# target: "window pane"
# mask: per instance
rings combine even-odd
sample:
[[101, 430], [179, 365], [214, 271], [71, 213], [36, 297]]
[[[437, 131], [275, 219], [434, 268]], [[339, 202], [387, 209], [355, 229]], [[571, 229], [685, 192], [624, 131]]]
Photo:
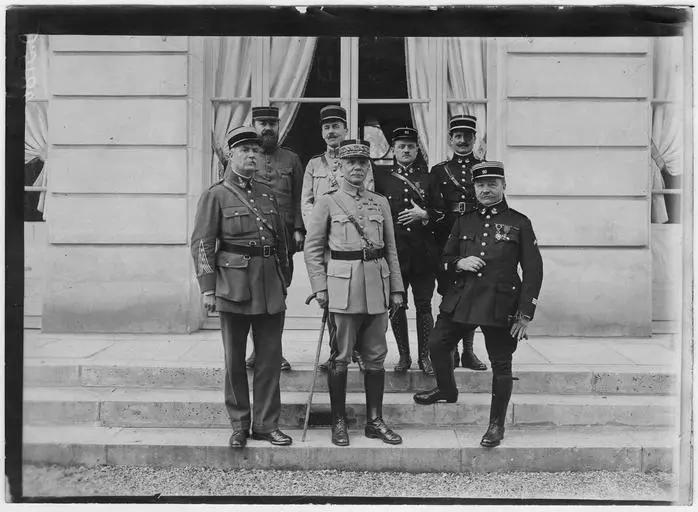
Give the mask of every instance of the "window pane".
[[[24, 222], [40, 222], [44, 221], [42, 212], [38, 211], [38, 204], [41, 192], [24, 192]], [[24, 164], [24, 186], [34, 186], [35, 182], [44, 166], [44, 162], [40, 158], [36, 158]]]
[[407, 98], [407, 88], [404, 37], [360, 37], [359, 42], [359, 98]]
[[390, 148], [393, 130], [402, 127], [413, 127], [410, 104], [365, 104], [359, 106], [359, 136], [371, 143], [371, 159], [383, 159], [387, 162], [375, 162], [379, 164], [392, 164], [392, 152]]
[[341, 68], [340, 53], [340, 37], [318, 37], [316, 44], [315, 54], [308, 78], [305, 93], [305, 97], [340, 97], [340, 72]]
[[[319, 120], [320, 116], [320, 109], [326, 104], [322, 103], [301, 103], [296, 112], [295, 118], [291, 127], [281, 144], [286, 147], [296, 152], [299, 156], [304, 167], [312, 157], [325, 151], [326, 145], [321, 136], [321, 132]], [[276, 106], [282, 106], [279, 102]]]

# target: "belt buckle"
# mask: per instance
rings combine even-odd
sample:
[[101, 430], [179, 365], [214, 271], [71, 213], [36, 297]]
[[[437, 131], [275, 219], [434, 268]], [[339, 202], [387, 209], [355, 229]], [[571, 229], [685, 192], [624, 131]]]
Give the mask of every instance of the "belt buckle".
[[363, 256], [363, 260], [365, 261], [369, 261], [369, 248], [363, 248], [362, 250]]
[[458, 205], [458, 212], [462, 214], [463, 213], [465, 213], [466, 209], [466, 203], [464, 202], [459, 202]]
[[269, 257], [271, 254], [271, 246], [269, 245], [264, 245], [263, 248], [263, 257]]

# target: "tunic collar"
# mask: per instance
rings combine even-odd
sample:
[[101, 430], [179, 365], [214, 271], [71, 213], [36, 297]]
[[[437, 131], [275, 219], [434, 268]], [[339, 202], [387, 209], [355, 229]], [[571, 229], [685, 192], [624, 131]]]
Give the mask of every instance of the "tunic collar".
[[226, 178], [229, 183], [235, 185], [244, 190], [251, 188], [252, 176], [246, 177], [233, 170], [232, 170]]
[[329, 146], [327, 146], [326, 153], [327, 157], [330, 158], [334, 159], [337, 158], [338, 150], [340, 148], [333, 148]]
[[474, 161], [474, 156], [472, 152], [472, 151], [465, 154], [459, 154], [454, 152], [453, 156], [451, 160], [453, 162], [461, 164], [464, 163], [469, 163]]
[[478, 211], [480, 215], [496, 215], [505, 212], [509, 207], [504, 197], [501, 201], [493, 205], [487, 206], [481, 205], [483, 204], [478, 203]]
[[339, 180], [339, 189], [353, 197], [359, 196], [360, 197], [365, 194], [365, 187], [363, 183], [358, 186], [353, 185], [343, 178]]

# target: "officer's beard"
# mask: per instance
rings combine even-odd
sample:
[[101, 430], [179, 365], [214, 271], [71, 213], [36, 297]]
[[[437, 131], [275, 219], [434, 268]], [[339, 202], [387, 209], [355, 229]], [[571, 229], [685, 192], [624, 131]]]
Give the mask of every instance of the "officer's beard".
[[276, 148], [278, 144], [278, 134], [271, 131], [263, 131], [260, 137], [261, 139], [262, 147], [265, 152], [267, 152]]

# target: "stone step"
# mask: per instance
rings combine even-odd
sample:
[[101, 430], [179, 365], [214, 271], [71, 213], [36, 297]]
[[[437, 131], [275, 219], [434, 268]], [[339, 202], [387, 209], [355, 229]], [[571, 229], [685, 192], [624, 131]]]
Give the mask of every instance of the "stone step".
[[290, 447], [275, 447], [266, 442], [250, 440], [244, 450], [233, 450], [227, 447], [230, 429], [152, 428], [118, 428], [87, 426], [52, 426], [25, 426], [23, 436], [23, 460], [28, 463], [46, 463], [66, 465], [146, 465], [154, 467], [194, 466], [219, 468], [313, 470], [324, 469], [371, 471], [443, 472], [584, 471], [604, 470], [637, 472], [673, 471], [677, 433], [666, 429], [607, 427], [600, 428], [572, 427], [541, 428], [537, 427], [507, 429], [503, 443], [498, 448], [486, 449], [479, 446], [484, 428], [461, 428], [445, 430], [402, 429], [403, 444], [390, 446], [374, 439], [365, 438], [362, 430], [350, 430], [350, 447], [338, 447], [331, 444], [328, 428], [310, 429], [305, 442], [301, 442], [301, 430], [286, 430], [295, 439]]
[[[222, 389], [224, 375], [222, 363], [204, 362], [160, 361], [146, 362], [130, 360], [115, 362], [89, 362], [65, 359], [29, 359], [24, 364], [24, 386], [98, 386], [197, 389]], [[620, 395], [621, 394], [664, 395], [676, 393], [676, 375], [672, 368], [665, 366], [631, 365], [602, 365], [523, 364], [515, 366], [515, 393]], [[415, 391], [435, 386], [434, 378], [426, 376], [420, 370], [414, 369], [402, 375], [386, 370], [385, 393]], [[474, 371], [457, 367], [455, 371], [456, 383], [462, 392], [489, 393], [491, 388], [491, 371]], [[294, 365], [292, 371], [281, 373], [281, 391], [309, 391], [314, 367], [307, 363]], [[355, 365], [351, 365], [348, 377], [348, 391], [363, 392], [363, 377]], [[326, 375], [318, 371], [315, 390], [327, 391]]]
[[[24, 424], [67, 424], [84, 423], [112, 427], [187, 427], [210, 428], [229, 426], [229, 422], [223, 402], [223, 393], [219, 390], [146, 389], [141, 388], [29, 388], [24, 389]], [[519, 425], [613, 425], [656, 426], [673, 425], [678, 412], [677, 398], [670, 396], [612, 395], [607, 396], [583, 395], [528, 394], [514, 392], [508, 412], [507, 424]], [[415, 404], [411, 393], [387, 393], [384, 398], [383, 413], [386, 420], [393, 425], [416, 427], [427, 425], [444, 427], [473, 424], [485, 425], [489, 417], [490, 395], [482, 393], [461, 393], [458, 402], [453, 404], [440, 403], [427, 406]], [[303, 427], [307, 392], [284, 392], [281, 397], [282, 407], [280, 425], [285, 428]], [[347, 413], [350, 426], [361, 425], [365, 422], [365, 393], [347, 393]], [[329, 424], [329, 394], [315, 393], [311, 417], [312, 424]]]

